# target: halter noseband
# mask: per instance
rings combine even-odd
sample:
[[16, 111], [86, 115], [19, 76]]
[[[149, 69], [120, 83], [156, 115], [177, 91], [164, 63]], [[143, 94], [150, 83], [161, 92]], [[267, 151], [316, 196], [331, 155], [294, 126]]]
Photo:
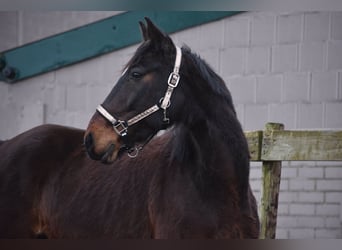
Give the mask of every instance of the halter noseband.
[[170, 106], [171, 102], [170, 101], [173, 91], [177, 86], [179, 82], [180, 78], [179, 72], [180, 64], [181, 66], [182, 53], [181, 49], [177, 46], [175, 46], [176, 50], [176, 57], [173, 72], [170, 73], [167, 83], [168, 83], [168, 87], [164, 96], [160, 100], [160, 105], [156, 104], [135, 116], [127, 121], [114, 118], [102, 105], [99, 105], [96, 110], [113, 125], [114, 130], [119, 136], [123, 137], [127, 135], [128, 131], [128, 127], [129, 127], [154, 113], [160, 109], [162, 109], [164, 115], [163, 122], [167, 124], [169, 123], [169, 119], [166, 114], [166, 109]]

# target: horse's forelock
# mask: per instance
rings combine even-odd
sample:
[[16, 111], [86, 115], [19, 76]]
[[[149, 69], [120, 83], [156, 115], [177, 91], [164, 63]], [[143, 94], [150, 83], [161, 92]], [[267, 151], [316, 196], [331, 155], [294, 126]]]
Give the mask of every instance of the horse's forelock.
[[142, 42], [141, 44], [137, 49], [134, 54], [131, 58], [126, 64], [123, 71], [125, 71], [134, 64], [138, 63], [141, 59], [148, 49], [150, 49], [151, 41], [149, 40]]

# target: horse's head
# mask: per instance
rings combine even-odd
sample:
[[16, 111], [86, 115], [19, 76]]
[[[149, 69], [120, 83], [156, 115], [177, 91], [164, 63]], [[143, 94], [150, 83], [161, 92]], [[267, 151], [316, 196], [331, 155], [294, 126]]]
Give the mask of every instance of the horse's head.
[[119, 152], [132, 150], [135, 144], [143, 143], [153, 136], [160, 130], [175, 123], [176, 111], [182, 108], [184, 97], [181, 93], [172, 94], [178, 83], [179, 77], [178, 72], [181, 62], [181, 50], [174, 45], [170, 37], [161, 32], [150, 20], [146, 18], [146, 25], [140, 21], [140, 26], [144, 41], [137, 50], [132, 58], [127, 64], [124, 72], [115, 86], [105, 100], [102, 105], [100, 105], [90, 121], [85, 136], [85, 145], [89, 155], [93, 159], [108, 163], [113, 162], [117, 157]]

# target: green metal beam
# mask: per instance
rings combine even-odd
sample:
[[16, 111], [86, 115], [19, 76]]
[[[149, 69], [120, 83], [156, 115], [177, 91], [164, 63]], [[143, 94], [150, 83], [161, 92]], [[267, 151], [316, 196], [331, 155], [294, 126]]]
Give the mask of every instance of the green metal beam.
[[236, 14], [241, 12], [227, 11], [135, 11], [124, 13], [62, 33], [0, 53], [0, 81], [11, 83], [30, 77], [47, 72], [110, 52], [132, 45], [141, 41], [141, 39], [138, 22], [146, 16], [150, 17], [157, 25], [167, 33], [171, 33], [205, 23], [213, 21]]

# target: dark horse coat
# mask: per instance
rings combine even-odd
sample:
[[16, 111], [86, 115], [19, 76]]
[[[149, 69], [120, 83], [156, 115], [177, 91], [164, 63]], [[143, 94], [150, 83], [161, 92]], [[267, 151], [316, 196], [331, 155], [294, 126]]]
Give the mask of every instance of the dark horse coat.
[[[54, 238], [121, 238], [180, 237], [257, 238], [259, 228], [255, 200], [250, 189], [248, 193], [249, 201], [247, 209], [240, 210], [238, 202], [239, 200], [233, 177], [230, 189], [214, 191], [209, 187], [197, 187], [190, 170], [174, 168], [166, 163], [170, 154], [171, 135], [176, 131], [171, 131], [164, 135], [153, 139], [146, 147], [140, 157], [133, 159], [123, 156], [111, 165], [104, 165], [88, 158], [82, 145], [84, 131], [55, 125], [43, 125], [28, 131], [0, 145], [0, 238], [11, 238], [45, 237]], [[154, 228], [156, 221], [162, 219], [165, 235], [155, 235]], [[202, 197], [198, 188], [208, 189], [202, 191], [206, 197]], [[209, 199], [208, 204], [203, 204], [203, 198]], [[219, 215], [228, 209], [229, 215]], [[218, 196], [223, 200], [216, 200]], [[215, 189], [215, 183], [211, 183]]]
[[[168, 113], [173, 125], [166, 133], [151, 140], [134, 160], [123, 154], [112, 163], [105, 165], [88, 157], [82, 142], [85, 131], [53, 125], [40, 126], [2, 143], [0, 147], [0, 237], [99, 238], [258, 238], [259, 224], [256, 202], [249, 185], [249, 157], [247, 143], [235, 112], [230, 94], [221, 78], [214, 73], [206, 63], [187, 48], [183, 48], [180, 86], [176, 90]], [[104, 103], [111, 112], [124, 114], [129, 109], [138, 111], [149, 107], [156, 94], [163, 92], [165, 81], [157, 85], [156, 80], [166, 78], [174, 60], [174, 48], [171, 39], [162, 33], [147, 19], [148, 27], [142, 26], [144, 42], [128, 65], [128, 69]], [[108, 148], [105, 142], [114, 136], [112, 126], [99, 115], [95, 113], [86, 132], [87, 150], [93, 158], [99, 159], [97, 147]], [[128, 138], [131, 143], [142, 142], [161, 128], [159, 120], [163, 115], [161, 111], [138, 124], [131, 130]], [[140, 76], [132, 72], [132, 67], [138, 67]], [[139, 98], [134, 94], [139, 92]], [[131, 88], [127, 93], [126, 87]]]

